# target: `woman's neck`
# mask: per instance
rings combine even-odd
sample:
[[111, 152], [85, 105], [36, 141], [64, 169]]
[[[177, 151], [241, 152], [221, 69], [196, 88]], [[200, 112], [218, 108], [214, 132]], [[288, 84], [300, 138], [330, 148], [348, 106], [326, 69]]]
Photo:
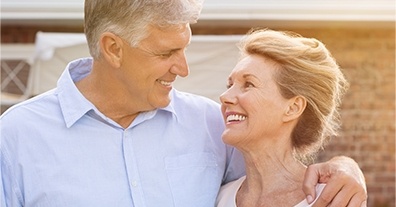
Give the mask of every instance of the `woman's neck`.
[[246, 165], [246, 179], [237, 193], [237, 199], [238, 207], [251, 206], [292, 206], [300, 202], [305, 197], [302, 190], [302, 184], [306, 168], [307, 167], [293, 157], [292, 150], [285, 146], [285, 143], [277, 144], [272, 143], [265, 147], [261, 146], [255, 149], [258, 150], [242, 150]]

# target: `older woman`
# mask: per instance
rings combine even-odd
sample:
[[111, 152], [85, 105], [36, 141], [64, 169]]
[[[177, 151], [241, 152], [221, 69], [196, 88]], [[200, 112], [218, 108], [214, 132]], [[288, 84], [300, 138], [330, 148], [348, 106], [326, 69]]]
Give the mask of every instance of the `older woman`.
[[[241, 43], [242, 57], [230, 75], [228, 82], [228, 90], [221, 95], [222, 111], [226, 125], [222, 138], [225, 143], [234, 146], [242, 152], [246, 165], [246, 176], [226, 185], [222, 188], [217, 201], [218, 206], [230, 207], [235, 206], [241, 207], [274, 206], [309, 206], [302, 191], [304, 174], [306, 170], [306, 165], [312, 160], [313, 156], [323, 145], [329, 137], [335, 136], [339, 125], [339, 116], [338, 109], [341, 99], [347, 88], [348, 84], [338, 65], [324, 45], [316, 39], [305, 38], [298, 35], [264, 29], [251, 32]], [[324, 185], [320, 183], [317, 187], [317, 195], [323, 190]]]

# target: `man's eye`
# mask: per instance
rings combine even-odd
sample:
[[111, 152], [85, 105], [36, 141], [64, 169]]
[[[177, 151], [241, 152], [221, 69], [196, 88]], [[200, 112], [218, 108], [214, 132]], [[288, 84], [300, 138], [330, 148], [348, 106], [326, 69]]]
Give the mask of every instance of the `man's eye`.
[[167, 58], [171, 57], [173, 53], [162, 53], [164, 54], [160, 54], [156, 55], [162, 58]]

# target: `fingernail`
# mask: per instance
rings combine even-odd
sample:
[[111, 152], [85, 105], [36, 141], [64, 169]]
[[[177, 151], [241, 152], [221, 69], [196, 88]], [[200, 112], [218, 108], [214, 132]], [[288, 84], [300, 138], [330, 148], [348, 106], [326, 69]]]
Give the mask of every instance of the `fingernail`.
[[309, 204], [313, 202], [313, 197], [310, 195], [309, 194], [306, 198], [306, 199]]

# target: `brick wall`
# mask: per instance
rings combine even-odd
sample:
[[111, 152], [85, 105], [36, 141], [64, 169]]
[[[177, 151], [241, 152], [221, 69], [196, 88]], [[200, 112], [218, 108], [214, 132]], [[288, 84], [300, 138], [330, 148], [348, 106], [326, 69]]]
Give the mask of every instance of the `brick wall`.
[[[339, 137], [333, 139], [320, 155], [317, 161], [323, 161], [337, 155], [348, 155], [358, 162], [366, 177], [369, 198], [368, 207], [395, 207], [395, 32], [394, 28], [306, 28], [294, 29], [286, 28], [272, 28], [277, 29], [292, 30], [307, 37], [314, 37], [325, 43], [344, 71], [351, 86], [343, 102], [342, 111], [343, 128]], [[35, 33], [40, 30], [50, 32], [83, 32], [82, 27], [21, 27], [3, 26], [1, 32], [1, 43], [20, 42], [33, 42]], [[213, 28], [203, 27], [198, 25], [192, 27], [194, 34], [245, 34], [250, 28]]]
[[326, 160], [333, 156], [343, 154], [354, 158], [360, 165], [365, 175], [369, 194], [369, 206], [395, 206], [395, 31], [391, 29], [378, 30], [366, 29], [343, 30], [327, 29], [312, 34], [310, 30], [300, 31], [307, 35], [316, 37], [324, 42], [338, 61], [350, 82], [351, 86], [343, 102], [342, 111], [343, 130], [340, 136], [332, 140], [320, 157], [321, 160]]
[[83, 32], [83, 27], [63, 26], [62, 27], [56, 26], [58, 27], [52, 26], [18, 26], [4, 25], [6, 26], [1, 26], [1, 43], [34, 43], [35, 39], [35, 35], [38, 31], [49, 32]]

